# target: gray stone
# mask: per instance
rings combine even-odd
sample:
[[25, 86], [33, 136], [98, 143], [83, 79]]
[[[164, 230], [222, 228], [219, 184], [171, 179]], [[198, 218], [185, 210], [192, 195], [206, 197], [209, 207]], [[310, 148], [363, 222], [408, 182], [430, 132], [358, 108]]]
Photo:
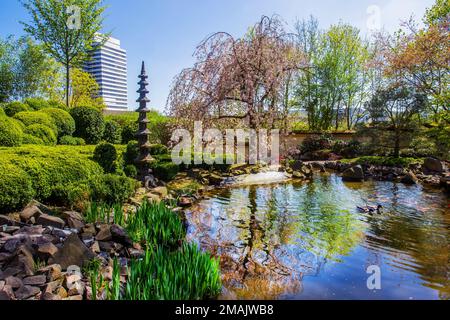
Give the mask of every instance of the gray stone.
[[5, 285], [7, 285], [11, 287], [13, 289], [17, 289], [23, 286], [23, 283], [21, 279], [17, 277], [11, 276], [5, 279]]
[[78, 237], [76, 234], [71, 234], [66, 240], [62, 248], [56, 253], [54, 257], [50, 259], [52, 263], [59, 264], [63, 270], [66, 270], [69, 266], [73, 265], [81, 267], [87, 262], [93, 259], [94, 255], [84, 244]]
[[57, 253], [58, 249], [53, 243], [49, 242], [39, 245], [37, 251], [39, 256], [44, 259], [48, 259], [48, 258], [53, 256]]
[[46, 214], [42, 214], [37, 218], [36, 223], [41, 225], [44, 226], [49, 226], [61, 229], [64, 228], [65, 224], [64, 220], [63, 220], [60, 218]]
[[41, 300], [50, 301], [58, 300], [62, 300], [60, 296], [49, 292], [45, 292], [41, 297]]
[[35, 205], [30, 205], [32, 206], [28, 206], [20, 213], [20, 217], [21, 221], [25, 222], [29, 222], [31, 218], [37, 219], [39, 216], [43, 214], [41, 210]]
[[8, 217], [4, 215], [0, 215], [0, 226], [5, 225], [12, 226], [16, 225], [15, 224], [14, 220], [13, 220]]
[[54, 264], [45, 267], [38, 270], [38, 274], [42, 274], [46, 276], [47, 280], [47, 281], [51, 282], [56, 280], [62, 278], [62, 269], [60, 265], [58, 264]]
[[30, 286], [24, 285], [16, 291], [15, 290], [15, 295], [18, 300], [24, 300], [35, 296], [40, 293], [40, 289], [37, 287]]
[[112, 236], [111, 232], [110, 227], [109, 225], [104, 224], [99, 226], [99, 231], [96, 236], [96, 240], [99, 241], [108, 241], [112, 240]]
[[168, 195], [168, 191], [167, 187], [159, 187], [152, 189], [151, 192], [152, 193], [156, 194], [162, 198], [166, 198]]
[[13, 300], [14, 298], [14, 293], [12, 288], [8, 285], [4, 285], [4, 286], [0, 292], [0, 301], [6, 301]]
[[112, 236], [113, 241], [120, 243], [127, 246], [131, 246], [133, 243], [131, 239], [129, 237], [124, 229], [125, 228], [123, 228], [115, 224], [110, 227], [110, 231]]
[[360, 181], [364, 180], [364, 173], [362, 167], [359, 165], [358, 165], [348, 169], [343, 172], [343, 176], [342, 176], [344, 181]]
[[80, 213], [73, 211], [65, 211], [62, 216], [67, 222], [67, 224], [70, 228], [75, 229], [78, 231], [81, 231], [85, 225], [83, 221], [84, 220], [82, 215]]
[[38, 276], [34, 276], [28, 277], [23, 279], [23, 284], [26, 285], [37, 286], [41, 286], [45, 284], [47, 280], [45, 275], [36, 275]]
[[429, 157], [425, 159], [424, 162], [423, 166], [430, 171], [437, 172], [443, 172], [443, 166], [441, 162], [437, 159]]

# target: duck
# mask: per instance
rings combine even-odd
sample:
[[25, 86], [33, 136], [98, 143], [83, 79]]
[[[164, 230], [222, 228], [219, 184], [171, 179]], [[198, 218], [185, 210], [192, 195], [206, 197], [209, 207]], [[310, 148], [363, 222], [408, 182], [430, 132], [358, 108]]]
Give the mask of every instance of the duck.
[[371, 206], [367, 206], [363, 207], [357, 206], [358, 211], [359, 211], [363, 213], [367, 213], [371, 214], [375, 212], [380, 215], [383, 207], [380, 204], [376, 206], [378, 207]]

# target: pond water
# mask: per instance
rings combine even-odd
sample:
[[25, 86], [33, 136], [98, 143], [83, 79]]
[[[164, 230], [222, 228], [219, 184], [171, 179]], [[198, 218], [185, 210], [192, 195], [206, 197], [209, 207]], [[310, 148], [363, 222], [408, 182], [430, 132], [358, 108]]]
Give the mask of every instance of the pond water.
[[[450, 210], [448, 197], [439, 190], [426, 190], [420, 185], [410, 186], [388, 182], [347, 183], [334, 174], [317, 175], [311, 182], [265, 185], [241, 186], [217, 190], [187, 213], [188, 226], [188, 239], [199, 243], [201, 247], [220, 257], [223, 285], [221, 299], [450, 299]], [[381, 290], [371, 290], [367, 288], [368, 266], [378, 265], [381, 276]], [[360, 213], [355, 206], [383, 204], [384, 209], [381, 215]]]

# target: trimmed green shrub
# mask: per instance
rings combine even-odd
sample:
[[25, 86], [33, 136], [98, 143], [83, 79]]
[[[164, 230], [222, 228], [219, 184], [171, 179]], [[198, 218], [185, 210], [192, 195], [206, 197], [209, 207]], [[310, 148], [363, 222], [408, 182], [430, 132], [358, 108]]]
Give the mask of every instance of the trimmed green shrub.
[[0, 105], [0, 117], [5, 116], [6, 116], [5, 112], [2, 105]]
[[124, 176], [120, 176], [112, 174], [105, 174], [90, 181], [91, 199], [92, 201], [101, 202], [109, 204], [123, 203], [131, 197], [135, 191], [137, 186], [135, 180]]
[[52, 106], [47, 100], [40, 98], [29, 98], [25, 100], [25, 104], [26, 104], [33, 110], [34, 110], [38, 111], [43, 109], [52, 107]]
[[20, 121], [27, 127], [31, 125], [37, 124], [46, 126], [54, 131], [55, 135], [57, 132], [57, 128], [54, 121], [53, 120], [49, 115], [43, 112], [38, 111], [35, 111], [31, 112], [20, 112], [15, 115], [14, 118]]
[[105, 122], [105, 128], [103, 138], [104, 141], [114, 144], [120, 144], [122, 140], [122, 130], [119, 124], [112, 120], [109, 120]]
[[23, 144], [25, 144], [44, 145], [44, 144], [43, 140], [30, 134], [27, 133], [23, 135], [22, 145]]
[[179, 170], [179, 166], [171, 162], [160, 162], [156, 161], [150, 164], [150, 166], [152, 170], [154, 175], [159, 179], [163, 180], [164, 181], [169, 181], [171, 180], [178, 174]]
[[10, 147], [19, 146], [22, 142], [23, 137], [23, 133], [20, 125], [14, 119], [4, 116], [0, 116], [0, 146]]
[[[407, 167], [411, 164], [417, 163], [421, 163], [424, 161], [421, 159], [404, 157], [404, 158], [389, 157], [373, 156], [363, 156], [352, 161], [353, 163], [363, 165], [376, 165], [380, 166], [403, 167]], [[345, 162], [347, 161], [342, 161]]]
[[42, 112], [48, 114], [53, 120], [57, 128], [57, 133], [59, 138], [65, 136], [70, 136], [74, 133], [75, 129], [75, 122], [71, 115], [67, 112], [63, 110], [56, 108], [47, 108], [42, 110]]
[[150, 150], [150, 154], [153, 155], [163, 155], [168, 154], [169, 151], [167, 147], [161, 144], [155, 144], [151, 146]]
[[136, 178], [137, 176], [137, 169], [135, 165], [129, 164], [124, 167], [124, 172], [126, 176], [132, 178]]
[[5, 104], [3, 108], [7, 116], [12, 117], [16, 114], [20, 112], [22, 112], [29, 111], [30, 109], [28, 105], [17, 101], [13, 101], [15, 102], [12, 102]]
[[93, 108], [81, 106], [73, 108], [70, 112], [71, 115], [75, 121], [76, 128], [74, 134], [74, 136], [82, 138], [89, 144], [96, 144], [100, 142], [103, 137], [104, 130], [105, 126], [103, 116], [100, 111]]
[[95, 162], [88, 158], [92, 156], [93, 148], [89, 147], [41, 146], [28, 145], [21, 147], [0, 149], [0, 163], [5, 163], [10, 164], [25, 171], [28, 175], [35, 193], [36, 200], [52, 204], [58, 204], [61, 197], [61, 190], [65, 190], [72, 183], [80, 184], [101, 175], [103, 171], [101, 167]]
[[138, 123], [134, 121], [127, 121], [121, 126], [122, 128], [122, 143], [126, 144], [131, 141], [136, 139], [136, 135], [138, 128]]
[[134, 140], [130, 141], [129, 141], [127, 145], [126, 150], [123, 155], [123, 158], [125, 165], [130, 164], [135, 164], [135, 160], [136, 160], [139, 154], [138, 142]]
[[64, 136], [60, 138], [60, 144], [63, 145], [77, 146], [81, 146], [85, 145], [85, 143], [84, 139], [70, 136]]
[[1, 160], [0, 165], [0, 213], [8, 213], [13, 211], [22, 209], [35, 195], [32, 185], [32, 181], [25, 171], [10, 163], [5, 163]]
[[312, 152], [322, 150], [327, 150], [331, 149], [333, 142], [332, 137], [326, 134], [324, 134], [320, 136], [308, 136], [302, 143], [300, 147], [300, 149], [303, 154], [308, 152]]
[[116, 148], [112, 144], [108, 143], [102, 143], [97, 146], [94, 151], [94, 155], [93, 157], [94, 161], [95, 161], [100, 164], [106, 173], [111, 173], [115, 172], [116, 167], [115, 165], [115, 161], [116, 161], [118, 157]]
[[45, 145], [56, 145], [57, 139], [56, 135], [52, 129], [44, 125], [38, 124], [32, 124], [25, 129], [25, 134], [29, 134], [42, 140]]

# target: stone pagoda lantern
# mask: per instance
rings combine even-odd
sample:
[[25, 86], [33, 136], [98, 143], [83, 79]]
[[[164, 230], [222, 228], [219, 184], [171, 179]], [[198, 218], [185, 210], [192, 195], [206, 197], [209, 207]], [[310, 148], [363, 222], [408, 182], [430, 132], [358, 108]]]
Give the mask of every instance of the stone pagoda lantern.
[[154, 185], [154, 179], [150, 165], [154, 160], [150, 153], [151, 143], [150, 145], [149, 138], [150, 132], [147, 126], [149, 122], [146, 114], [152, 110], [147, 108], [147, 103], [151, 101], [146, 96], [149, 92], [146, 87], [150, 83], [146, 82], [148, 77], [145, 70], [145, 65], [143, 61], [142, 64], [141, 74], [137, 77], [141, 78], [138, 83], [140, 87], [137, 92], [140, 94], [138, 99], [139, 107], [136, 111], [139, 112], [139, 117], [138, 121], [139, 127], [136, 136], [138, 141], [139, 155], [135, 161], [138, 171], [138, 179], [147, 187]]

